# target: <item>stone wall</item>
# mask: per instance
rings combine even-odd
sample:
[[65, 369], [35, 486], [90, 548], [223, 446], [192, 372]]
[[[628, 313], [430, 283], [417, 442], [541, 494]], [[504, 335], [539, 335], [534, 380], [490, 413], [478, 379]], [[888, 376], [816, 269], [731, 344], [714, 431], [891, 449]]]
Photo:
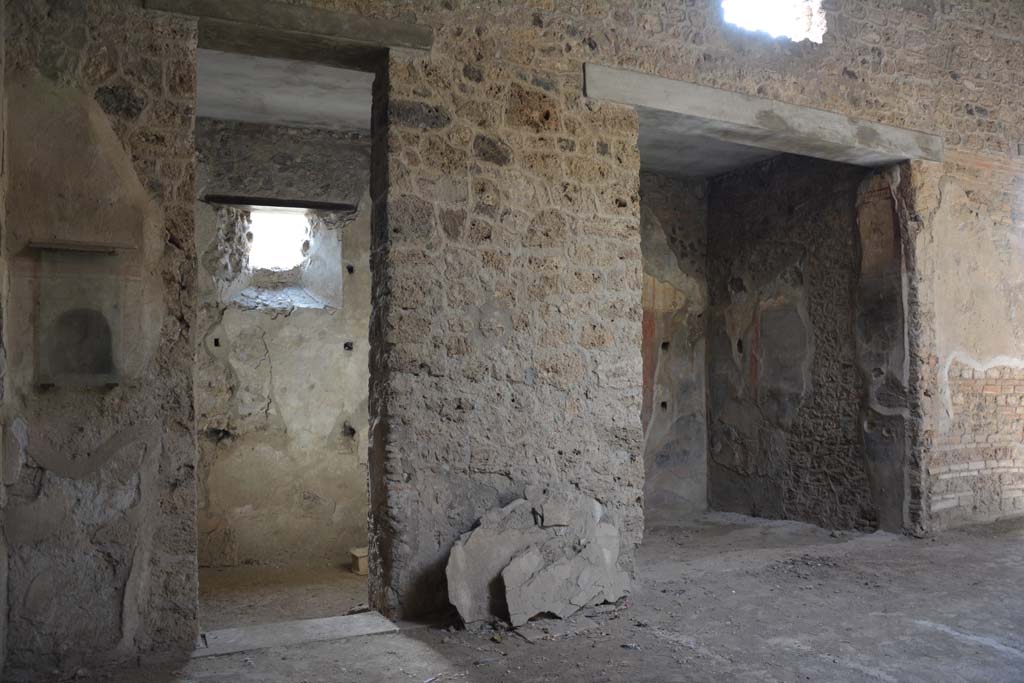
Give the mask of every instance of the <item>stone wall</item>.
[[857, 279], [856, 200], [865, 169], [791, 156], [784, 156], [710, 180], [708, 188], [708, 284], [710, 308], [708, 326], [709, 441], [710, 503], [713, 508], [757, 516], [806, 520], [828, 527], [876, 526], [878, 514], [870, 493], [858, 423], [863, 385], [858, 373], [854, 329], [853, 294]]
[[[6, 391], [6, 338], [5, 313], [7, 306], [7, 255], [4, 249], [4, 235], [6, 231], [7, 160], [6, 117], [7, 104], [5, 78], [7, 13], [0, 10], [0, 415], [2, 415]], [[5, 597], [8, 591], [8, 548], [5, 529], [5, 509], [7, 505], [7, 492], [4, 485], [7, 480], [6, 474], [0, 471], [0, 676], [2, 676], [6, 661], [7, 645], [8, 605]], [[6, 443], [4, 434], [0, 432], [0, 450], [4, 449]]]
[[[616, 512], [631, 543], [640, 536], [640, 278], [638, 238], [636, 117], [626, 110], [582, 99], [581, 65], [590, 60], [943, 135], [951, 152], [943, 165], [916, 165], [900, 187], [900, 209], [910, 240], [907, 244], [912, 520], [917, 531], [983, 518], [971, 501], [932, 512], [929, 461], [955, 413], [946, 400], [953, 356], [977, 368], [1014, 367], [1024, 355], [1024, 335], [1015, 313], [1023, 287], [1016, 236], [1022, 225], [1020, 143], [1024, 138], [1023, 6], [1016, 0], [949, 2], [834, 0], [827, 9], [829, 28], [822, 45], [776, 41], [724, 25], [717, 0], [674, 3], [576, 0], [554, 3], [481, 2], [466, 0], [290, 0], [430, 26], [437, 37], [431, 52], [408, 61], [395, 54], [378, 100], [377, 139], [382, 142], [374, 188], [374, 416], [374, 603], [397, 615], [439, 606], [439, 567], [453, 538], [469, 527], [484, 508], [512, 497], [526, 482], [556, 477], [602, 499]], [[177, 20], [126, 9], [101, 13], [98, 0], [72, 4], [42, 1], [6, 3], [20, 18], [8, 26], [27, 62], [38, 64], [45, 76], [98, 98], [132, 156], [132, 168], [168, 211], [159, 264], [167, 303], [158, 366], [142, 393], [162, 396], [159, 423], [165, 427], [158, 477], [162, 511], [162, 529], [191, 530], [191, 482], [174, 480], [192, 447], [178, 437], [191, 429], [187, 393], [191, 345], [187, 343], [191, 295], [191, 190], [169, 179], [189, 175], [189, 104], [176, 98], [190, 90], [192, 34]], [[183, 556], [166, 535], [130, 532], [120, 538], [151, 538], [169, 553], [153, 561], [144, 619], [124, 643], [130, 652], [186, 644], [194, 627], [194, 570], [164, 571]], [[114, 591], [85, 590], [69, 579], [60, 608], [65, 624], [86, 623], [71, 606], [119, 604], [122, 575], [104, 575], [100, 567], [81, 563], [73, 576]], [[44, 659], [58, 637], [73, 652], [109, 652], [110, 646], [92, 633], [44, 633], [7, 640]], [[12, 561], [12, 632], [24, 606]], [[76, 405], [65, 411], [78, 424], [109, 424]], [[974, 463], [974, 454], [957, 446], [952, 454]], [[59, 528], [73, 532], [78, 522], [61, 521]], [[129, 401], [145, 413], [154, 403]]]
[[[590, 61], [642, 71], [942, 134], [950, 147], [1006, 158], [1017, 154], [1017, 142], [1024, 137], [1017, 88], [1009, 86], [1019, 79], [1019, 70], [996, 57], [1017, 54], [1014, 39], [1024, 25], [1024, 8], [1008, 0], [981, 5], [900, 2], [882, 7], [851, 0], [832, 3], [827, 12], [830, 29], [822, 46], [775, 41], [722, 24], [718, 3], [711, 0], [669, 7], [620, 3], [570, 2], [544, 7], [460, 2], [424, 4], [408, 2], [374, 3], [363, 0], [327, 0], [293, 2], [421, 23], [435, 28], [436, 41], [429, 60], [418, 61], [421, 93], [448, 92], [459, 105], [458, 121], [487, 132], [500, 130], [508, 107], [500, 95], [482, 103], [471, 96], [473, 86], [462, 84], [497, 68], [521, 74], [525, 80], [556, 84], [559, 97], [572, 104], [580, 92], [578, 75], [582, 62]], [[912, 433], [924, 436], [930, 408], [927, 372], [939, 361], [924, 336], [909, 339], [910, 376], [914, 398]], [[914, 293], [907, 326], [916, 336], [931, 313]], [[916, 479], [909, 488], [924, 501], [924, 454], [919, 451], [919, 438], [911, 461]], [[424, 126], [449, 126], [451, 111], [422, 111]], [[446, 149], [415, 159], [443, 169], [451, 162]], [[971, 172], [985, 176], [987, 159], [975, 157]], [[402, 182], [408, 174], [403, 164], [390, 172]], [[923, 508], [913, 521], [921, 529], [928, 524]], [[422, 549], [424, 564], [433, 554], [433, 542]], [[1005, 194], [1014, 184], [1001, 181], [1001, 191]], [[1006, 236], [1008, 225], [991, 226]], [[408, 264], [394, 263], [393, 267], [404, 271]], [[1019, 346], [1005, 352], [1017, 357]], [[406, 585], [383, 578], [389, 586]], [[392, 518], [382, 528], [396, 526]], [[928, 271], [914, 269], [915, 277]]]
[[200, 118], [196, 126], [197, 152], [205, 173], [201, 183], [200, 198], [208, 194], [270, 199], [315, 201], [357, 205], [368, 188], [370, 155], [369, 132], [305, 128]]
[[707, 305], [706, 258], [707, 203], [705, 181], [676, 179], [644, 173], [641, 177], [641, 242], [643, 257], [643, 401], [641, 418], [645, 433], [645, 518], [648, 524], [658, 521], [675, 521], [703, 512], [707, 507], [707, 456], [705, 354], [705, 314]]
[[378, 78], [375, 144], [385, 154], [374, 161], [373, 302], [371, 376], [372, 449], [371, 600], [391, 615], [417, 615], [447, 605], [443, 568], [453, 541], [474, 525], [484, 511], [522, 496], [529, 484], [570, 484], [604, 504], [623, 535], [622, 567], [631, 569], [642, 531], [642, 437], [641, 428], [639, 169], [636, 114], [627, 108], [581, 100], [581, 73], [565, 74], [518, 68], [499, 60], [467, 61], [441, 52], [430, 58], [393, 55], [386, 78]]
[[[195, 252], [193, 245], [193, 122], [196, 31], [192, 21], [130, 9], [112, 9], [95, 2], [6, 2], [9, 190], [2, 242], [11, 267], [9, 308], [4, 312], [10, 349], [4, 406], [6, 483], [9, 498], [5, 522], [9, 551], [9, 614], [7, 679], [40, 680], [31, 670], [74, 671], [80, 664], [190, 648], [196, 636], [195, 440], [192, 387]], [[42, 386], [37, 373], [50, 343], [61, 337], [36, 326], [54, 307], [84, 301], [101, 291], [120, 301], [120, 314], [104, 308], [114, 365], [106, 384], [77, 385], [72, 375]], [[30, 248], [29, 243], [70, 241], [118, 247], [113, 257], [86, 251]]]
[[198, 193], [362, 205], [357, 214], [315, 213], [308, 257], [296, 273], [274, 275], [281, 283], [267, 286], [265, 273], [253, 272], [247, 264], [246, 212], [197, 204], [197, 246], [201, 258], [196, 390], [199, 443], [199, 561], [201, 566], [273, 563], [343, 563], [350, 547], [366, 545], [367, 490], [369, 263], [369, 143], [364, 135], [313, 129], [295, 129], [200, 119], [197, 129]]

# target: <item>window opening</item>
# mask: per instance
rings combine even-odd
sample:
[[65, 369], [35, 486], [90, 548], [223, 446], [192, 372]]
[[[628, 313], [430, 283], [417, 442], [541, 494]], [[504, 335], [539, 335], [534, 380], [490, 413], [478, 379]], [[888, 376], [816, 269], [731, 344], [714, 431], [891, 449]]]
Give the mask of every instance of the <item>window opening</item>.
[[309, 237], [309, 221], [304, 211], [270, 208], [254, 208], [250, 215], [250, 229], [251, 241], [249, 253], [249, 267], [255, 270], [260, 269], [278, 271], [289, 270], [300, 265], [305, 258], [306, 244]]
[[825, 13], [822, 7], [822, 0], [722, 0], [723, 15], [726, 22], [747, 30], [767, 33], [774, 38], [784, 37], [796, 42], [807, 40], [820, 44], [827, 29]]

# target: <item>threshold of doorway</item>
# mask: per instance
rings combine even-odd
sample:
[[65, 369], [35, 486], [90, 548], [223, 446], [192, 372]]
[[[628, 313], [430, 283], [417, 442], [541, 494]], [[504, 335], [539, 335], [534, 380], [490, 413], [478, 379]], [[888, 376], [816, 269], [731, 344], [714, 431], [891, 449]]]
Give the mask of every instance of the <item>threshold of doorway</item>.
[[203, 633], [199, 636], [191, 658], [197, 658], [229, 654], [246, 651], [314, 642], [336, 640], [372, 635], [397, 632], [399, 627], [375, 610], [361, 613], [331, 617], [282, 622], [216, 630]]

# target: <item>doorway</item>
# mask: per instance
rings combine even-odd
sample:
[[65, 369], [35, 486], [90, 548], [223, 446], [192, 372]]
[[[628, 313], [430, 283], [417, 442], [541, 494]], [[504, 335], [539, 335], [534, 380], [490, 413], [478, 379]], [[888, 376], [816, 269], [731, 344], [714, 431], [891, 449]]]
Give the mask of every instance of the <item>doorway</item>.
[[775, 519], [793, 519], [838, 529], [899, 529], [905, 520], [906, 392], [907, 378], [902, 243], [895, 197], [900, 168], [872, 169], [784, 153], [709, 177], [675, 177], [649, 172], [641, 178], [644, 319], [643, 332], [646, 519], [649, 525], [683, 523], [711, 510]]
[[198, 552], [200, 571], [200, 628], [204, 631], [349, 614], [367, 610], [368, 410], [370, 288], [370, 114], [374, 74], [305, 62], [201, 49], [198, 55], [196, 221], [199, 285], [195, 387], [199, 451]]
[[826, 528], [903, 531], [912, 523], [909, 336], [907, 307], [914, 304], [905, 287], [914, 263], [907, 236], [905, 187], [912, 169], [905, 159], [941, 160], [943, 143], [937, 137], [691, 84], [587, 65], [587, 95], [637, 106], [640, 126], [643, 288], [643, 425], [645, 437], [645, 517], [648, 527], [692, 522], [709, 510], [810, 522]]

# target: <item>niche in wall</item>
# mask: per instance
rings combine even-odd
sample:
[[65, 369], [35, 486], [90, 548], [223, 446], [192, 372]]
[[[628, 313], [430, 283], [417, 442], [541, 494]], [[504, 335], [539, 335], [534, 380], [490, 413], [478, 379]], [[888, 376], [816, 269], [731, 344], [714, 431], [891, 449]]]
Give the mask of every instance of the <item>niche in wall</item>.
[[124, 369], [123, 352], [126, 344], [124, 315], [126, 301], [139, 295], [128, 286], [128, 280], [122, 276], [122, 258], [117, 247], [34, 243], [29, 245], [35, 264], [33, 282], [34, 377], [36, 384], [46, 386], [100, 386], [120, 383]]

